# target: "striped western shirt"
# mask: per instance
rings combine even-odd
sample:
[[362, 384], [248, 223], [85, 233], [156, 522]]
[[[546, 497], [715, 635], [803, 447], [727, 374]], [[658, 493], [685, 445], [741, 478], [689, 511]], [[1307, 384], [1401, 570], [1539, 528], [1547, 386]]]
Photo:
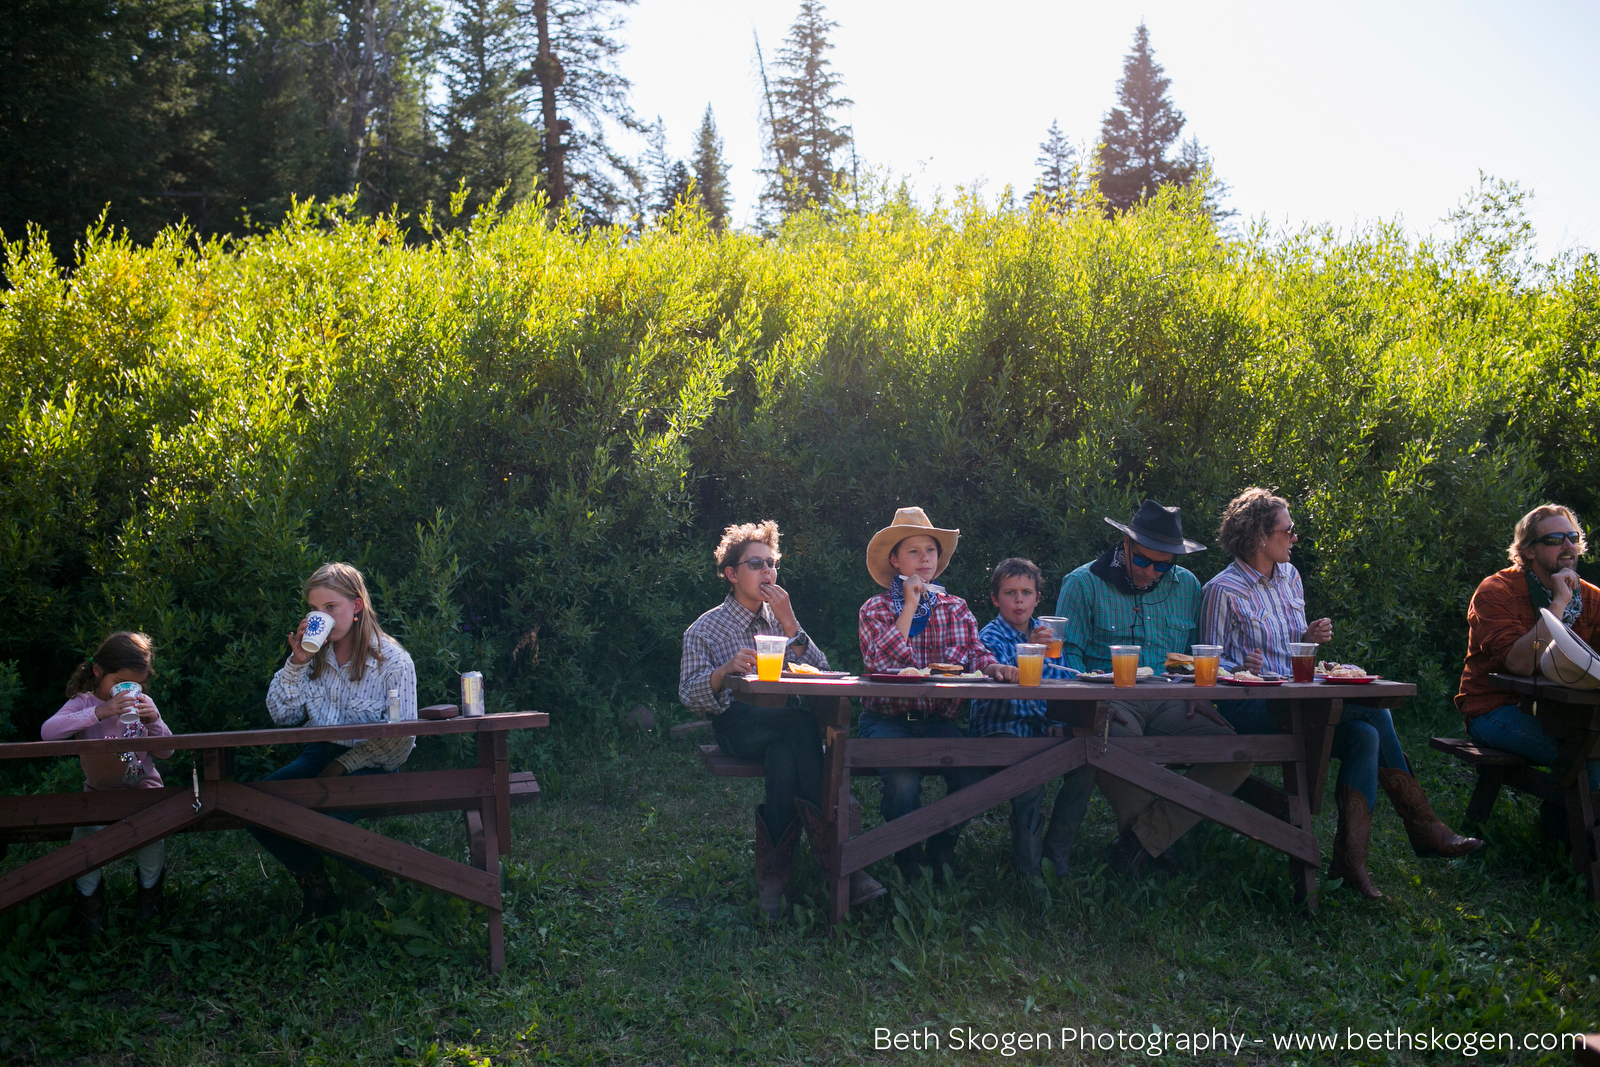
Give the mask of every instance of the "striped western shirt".
[[1239, 667], [1248, 651], [1261, 650], [1264, 669], [1286, 675], [1291, 673], [1288, 643], [1301, 641], [1307, 627], [1304, 590], [1297, 569], [1290, 563], [1277, 564], [1272, 575], [1263, 575], [1238, 558], [1206, 583], [1202, 596], [1199, 643], [1222, 646], [1221, 663], [1230, 670]]
[[[414, 662], [398, 643], [385, 636], [382, 643], [383, 661], [369, 653], [363, 678], [358, 682], [351, 679], [347, 665], [340, 665], [330, 651], [318, 678], [311, 678], [311, 663], [296, 664], [291, 659], [272, 677], [265, 704], [275, 725], [292, 726], [308, 719], [311, 726], [328, 726], [387, 722], [387, 694], [390, 689], [398, 690], [401, 720], [417, 720], [417, 690]], [[349, 749], [336, 760], [349, 772], [375, 766], [389, 772], [399, 769], [416, 745], [414, 736], [332, 741]]]
[[[971, 705], [968, 735], [974, 738], [1004, 733], [1022, 737], [1045, 736], [1047, 722], [1047, 706], [1045, 700], [974, 700]], [[1016, 665], [1016, 645], [1027, 641], [1029, 635], [1019, 632], [1002, 617], [997, 617], [979, 631], [979, 637], [997, 661], [1003, 664]], [[1067, 679], [1073, 675], [1070, 669], [1061, 666], [1059, 660], [1045, 659], [1043, 677]], [[1037, 619], [1030, 619], [1028, 625], [1029, 634], [1039, 625]]]

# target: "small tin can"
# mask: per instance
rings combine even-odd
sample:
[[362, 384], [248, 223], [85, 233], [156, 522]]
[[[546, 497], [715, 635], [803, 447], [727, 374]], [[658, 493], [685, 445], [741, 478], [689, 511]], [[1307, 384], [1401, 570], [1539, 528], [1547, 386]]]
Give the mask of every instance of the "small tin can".
[[472, 671], [461, 674], [461, 716], [480, 716], [484, 714], [483, 676], [480, 672]]

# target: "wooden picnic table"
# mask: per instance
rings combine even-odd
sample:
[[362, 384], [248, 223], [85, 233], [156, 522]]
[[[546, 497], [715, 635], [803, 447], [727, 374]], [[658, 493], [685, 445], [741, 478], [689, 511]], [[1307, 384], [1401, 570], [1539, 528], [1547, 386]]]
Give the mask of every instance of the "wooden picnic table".
[[[829, 884], [832, 922], [841, 922], [848, 908], [848, 874], [1087, 764], [1286, 854], [1296, 899], [1315, 912], [1320, 855], [1311, 820], [1321, 809], [1334, 733], [1346, 700], [1371, 706], [1398, 707], [1415, 694], [1415, 685], [1386, 681], [1357, 685], [1289, 682], [1277, 687], [1198, 686], [1185, 682], [1144, 683], [1132, 688], [1048, 679], [1038, 687], [975, 681], [931, 681], [915, 684], [870, 682], [857, 678], [761, 681], [749, 675], [730, 677], [728, 685], [748, 703], [774, 705], [792, 696], [807, 697], [825, 733], [824, 814], [831, 828], [825, 874]], [[851, 697], [1046, 700], [1050, 718], [1064, 723], [1070, 736], [1050, 738], [867, 739], [849, 737]], [[1108, 703], [1120, 700], [1198, 700], [1221, 701], [1267, 699], [1280, 710], [1282, 734], [1107, 737]], [[990, 777], [853, 838], [840, 832], [841, 815], [848, 812], [852, 772], [861, 767], [996, 767]], [[1169, 769], [1168, 765], [1245, 761], [1282, 767], [1282, 787], [1253, 775], [1232, 795], [1222, 794]]]
[[[1586, 761], [1600, 756], [1600, 690], [1569, 689], [1537, 677], [1491, 674], [1489, 681], [1496, 688], [1517, 696], [1523, 711], [1536, 715], [1544, 732], [1558, 743], [1558, 758], [1548, 774], [1552, 785], [1550, 798], [1566, 808], [1571, 857], [1575, 872], [1584, 882], [1589, 899], [1600, 900], [1600, 829], [1595, 826], [1596, 807], [1586, 774]], [[1531, 777], [1544, 779], [1544, 772], [1533, 771]]]
[[[104, 829], [49, 853], [0, 876], [0, 912], [9, 909], [172, 833], [258, 826], [360, 864], [449, 893], [488, 909], [489, 971], [499, 973], [505, 961], [499, 855], [509, 852], [513, 776], [509, 770], [508, 737], [511, 730], [547, 727], [546, 712], [521, 712], [436, 720], [183, 734], [139, 740], [140, 749], [199, 751], [202, 759], [190, 779], [159, 788], [116, 789], [6, 797], [0, 808], [0, 836], [11, 841], [60, 839], [78, 825], [105, 825]], [[476, 733], [478, 762], [474, 768], [243, 783], [231, 780], [231, 752], [237, 748], [421, 735]], [[383, 815], [460, 809], [467, 813], [471, 866], [340, 821], [324, 811], [380, 809]], [[0, 760], [128, 751], [128, 739], [102, 739], [0, 744]], [[530, 780], [516, 783], [522, 792], [538, 787]]]

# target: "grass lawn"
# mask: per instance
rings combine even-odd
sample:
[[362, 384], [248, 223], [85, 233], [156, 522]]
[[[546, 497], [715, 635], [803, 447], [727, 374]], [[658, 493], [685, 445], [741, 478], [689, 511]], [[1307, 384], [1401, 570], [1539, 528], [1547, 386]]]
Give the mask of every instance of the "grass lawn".
[[[1231, 833], [1204, 824], [1179, 843], [1185, 873], [1132, 881], [1106, 872], [1098, 860], [1113, 831], [1109, 808], [1097, 793], [1079, 841], [1074, 876], [1033, 903], [1004, 869], [1010, 836], [1004, 807], [974, 821], [961, 845], [969, 876], [954, 890], [902, 885], [888, 862], [874, 868], [892, 896], [852, 915], [839, 938], [828, 937], [818, 869], [807, 855], [797, 866], [794, 916], [770, 929], [756, 915], [750, 850], [760, 780], [709, 779], [693, 755], [698, 739], [639, 738], [540, 768], [545, 800], [514, 815], [515, 847], [507, 869], [507, 970], [496, 979], [485, 975], [483, 912], [407, 884], [384, 896], [346, 880], [352, 903], [336, 921], [296, 930], [297, 889], [243, 832], [178, 836], [169, 843], [169, 918], [160, 929], [131, 929], [132, 862], [112, 867], [112, 932], [87, 950], [72, 937], [69, 889], [0, 917], [0, 1063], [225, 1063], [1134, 1063], [1154, 1058], [1132, 1046], [1160, 1029], [1165, 1056], [1213, 1061], [1221, 1051], [1188, 1052], [1191, 1033], [1230, 1035], [1226, 1059], [1241, 1063], [1570, 1062], [1571, 1052], [1299, 1051], [1276, 1049], [1273, 1036], [1386, 1032], [1527, 1034], [1600, 1029], [1600, 907], [1585, 900], [1563, 852], [1538, 836], [1534, 803], [1502, 795], [1481, 854], [1457, 861], [1415, 859], [1386, 799], [1374, 819], [1372, 875], [1387, 898], [1370, 904], [1336, 889], [1310, 919], [1291, 904], [1285, 859]], [[1445, 705], [1417, 702], [1397, 715], [1409, 753], [1443, 818], [1457, 820], [1470, 790], [1469, 772], [1426, 748], [1428, 733], [1460, 733]], [[381, 831], [462, 859], [466, 848], [458, 819], [432, 816], [389, 820]], [[1019, 1053], [954, 1047], [960, 1034], [1049, 1033], [1053, 1049]], [[878, 1050], [877, 1028], [939, 1035], [937, 1051]], [[1061, 1048], [1063, 1029], [1105, 1034], [1122, 1049]], [[857, 781], [870, 826], [878, 817], [875, 779]], [[1316, 825], [1325, 849], [1333, 834], [1331, 805]], [[37, 853], [15, 847], [1, 870]]]

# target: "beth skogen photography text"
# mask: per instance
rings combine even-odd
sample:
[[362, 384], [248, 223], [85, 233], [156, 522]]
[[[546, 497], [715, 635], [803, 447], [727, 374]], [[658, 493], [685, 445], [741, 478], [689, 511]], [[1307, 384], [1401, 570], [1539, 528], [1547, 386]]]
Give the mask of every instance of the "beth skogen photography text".
[[7, 1064], [1136, 1064], [1159, 1058], [1256, 1064], [1600, 1064], [1600, 562], [1600, 210], [1599, 13], [1583, 5], [1205, 4], [878, 4], [849, 0], [34, 0], [0, 9], [0, 893], [0, 1060]]

